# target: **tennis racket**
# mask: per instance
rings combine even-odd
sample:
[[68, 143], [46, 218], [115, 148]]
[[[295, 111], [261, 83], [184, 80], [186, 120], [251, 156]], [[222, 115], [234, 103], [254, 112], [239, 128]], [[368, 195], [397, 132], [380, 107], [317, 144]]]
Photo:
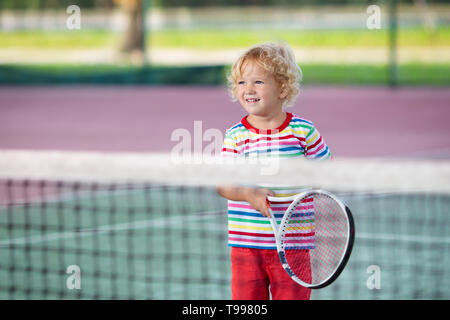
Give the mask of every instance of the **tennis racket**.
[[[268, 197], [267, 201], [270, 214], [269, 218], [275, 235], [278, 254], [283, 267], [289, 276], [296, 282], [305, 287], [313, 289], [322, 288], [332, 283], [341, 273], [350, 257], [354, 240], [354, 222], [350, 209], [334, 195], [324, 190], [309, 190], [290, 197]], [[275, 215], [279, 215], [272, 212], [281, 212], [282, 216], [280, 224], [276, 222]]]

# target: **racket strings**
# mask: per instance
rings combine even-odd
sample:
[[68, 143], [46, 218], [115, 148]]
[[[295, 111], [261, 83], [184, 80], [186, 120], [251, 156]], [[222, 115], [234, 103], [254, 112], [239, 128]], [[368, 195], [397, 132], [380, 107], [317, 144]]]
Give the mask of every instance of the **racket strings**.
[[312, 284], [318, 284], [324, 281], [333, 274], [338, 266], [345, 251], [348, 236], [347, 227], [347, 221], [339, 204], [333, 199], [323, 194], [316, 194], [299, 203], [295, 210], [286, 224], [285, 235], [286, 239], [285, 248], [286, 259], [292, 271], [298, 278], [304, 282]]

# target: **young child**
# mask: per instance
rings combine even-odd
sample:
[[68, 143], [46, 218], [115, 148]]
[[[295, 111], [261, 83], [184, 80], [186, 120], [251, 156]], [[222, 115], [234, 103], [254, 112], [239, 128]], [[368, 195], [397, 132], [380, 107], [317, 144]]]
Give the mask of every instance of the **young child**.
[[[264, 156], [294, 157], [316, 159], [330, 159], [330, 151], [318, 131], [311, 122], [291, 113], [283, 111], [283, 106], [291, 105], [299, 92], [299, 85], [302, 75], [300, 68], [296, 63], [292, 49], [286, 44], [265, 43], [251, 48], [234, 63], [229, 78], [229, 88], [234, 101], [238, 100], [248, 114], [238, 123], [226, 131], [222, 152], [223, 156], [241, 157]], [[288, 188], [273, 188], [238, 186], [219, 186], [216, 191], [228, 200], [229, 247], [231, 246], [232, 280], [232, 299], [270, 299], [269, 290], [273, 299], [289, 300], [310, 298], [310, 289], [301, 286], [292, 280], [283, 269], [278, 257], [274, 235], [270, 225], [266, 224], [269, 214], [266, 200], [268, 196], [287, 196], [301, 192], [296, 187]], [[310, 273], [309, 258], [309, 250], [298, 250], [304, 255], [306, 272]], [[270, 141], [277, 141], [273, 145]]]

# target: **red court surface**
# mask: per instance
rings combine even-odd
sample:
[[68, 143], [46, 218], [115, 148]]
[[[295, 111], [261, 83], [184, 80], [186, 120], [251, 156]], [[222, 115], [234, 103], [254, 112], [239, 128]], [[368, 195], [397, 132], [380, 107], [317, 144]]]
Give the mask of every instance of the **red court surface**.
[[[179, 142], [170, 140], [175, 129], [184, 128], [194, 133], [194, 120], [202, 121], [203, 134], [207, 129], [215, 128], [223, 132], [241, 119], [244, 113], [239, 104], [231, 102], [225, 87], [127, 87], [101, 86], [9, 87], [0, 87], [0, 149], [59, 150], [151, 152], [156, 151], [169, 151]], [[293, 107], [287, 109], [315, 123], [335, 157], [396, 157], [442, 159], [450, 159], [450, 90], [446, 88], [408, 88], [392, 89], [384, 87], [337, 87], [316, 86], [305, 87]]]

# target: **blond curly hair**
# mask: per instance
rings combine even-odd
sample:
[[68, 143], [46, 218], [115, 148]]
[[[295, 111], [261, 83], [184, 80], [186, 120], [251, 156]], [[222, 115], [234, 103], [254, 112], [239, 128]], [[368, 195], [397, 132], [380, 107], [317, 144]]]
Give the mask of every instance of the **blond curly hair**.
[[296, 62], [292, 48], [286, 43], [275, 43], [267, 42], [252, 47], [239, 57], [233, 65], [230, 73], [228, 77], [228, 88], [233, 101], [237, 101], [237, 83], [242, 74], [245, 63], [250, 61], [258, 63], [261, 66], [268, 72], [273, 75], [275, 79], [282, 88], [287, 90], [287, 95], [283, 101], [283, 105], [289, 106], [293, 104], [300, 91], [300, 82], [302, 79], [302, 73], [301, 69]]

